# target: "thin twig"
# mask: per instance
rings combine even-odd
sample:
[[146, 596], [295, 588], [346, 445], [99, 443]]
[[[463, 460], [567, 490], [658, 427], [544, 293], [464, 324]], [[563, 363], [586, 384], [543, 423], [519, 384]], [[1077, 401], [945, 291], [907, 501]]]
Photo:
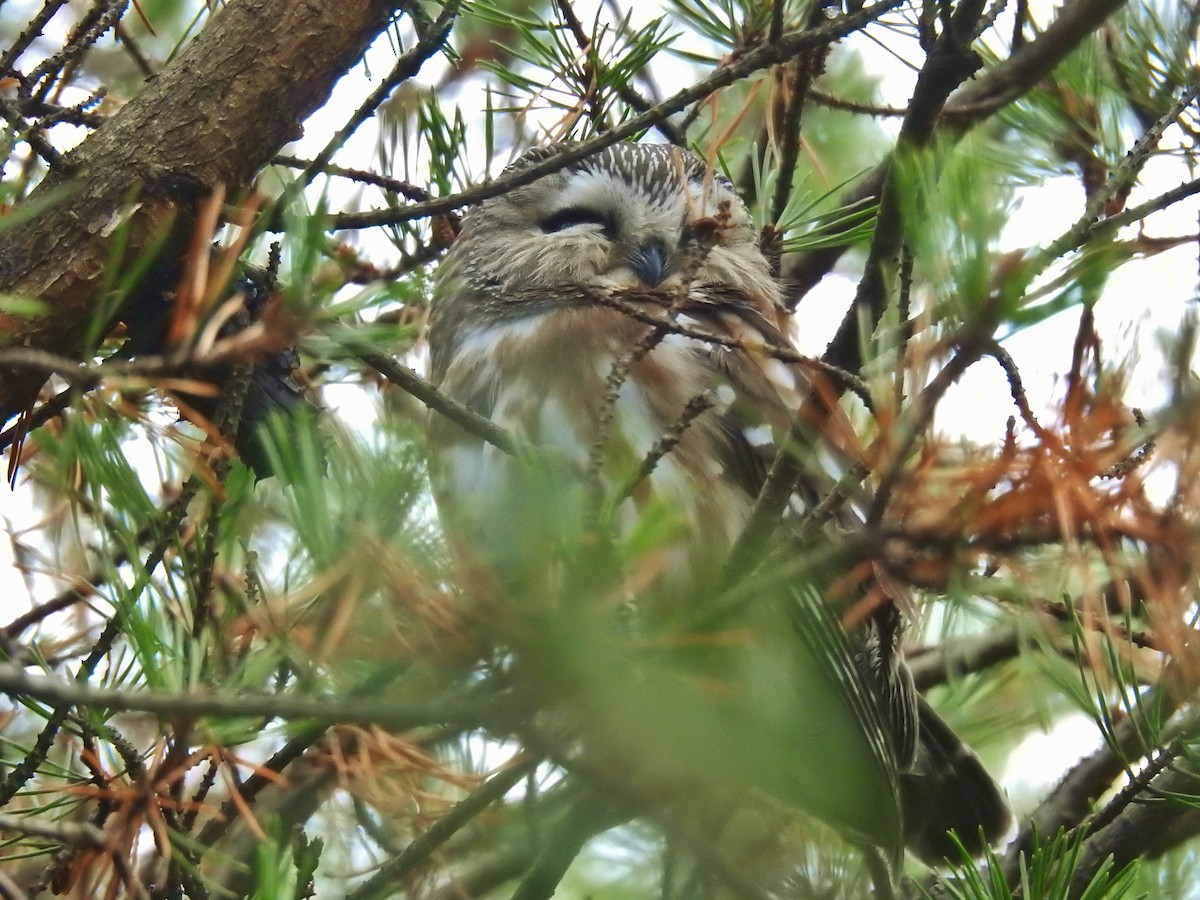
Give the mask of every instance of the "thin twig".
[[364, 184], [375, 186], [394, 193], [416, 202], [430, 200], [432, 195], [426, 189], [403, 180], [394, 178], [370, 171], [344, 167], [328, 163], [319, 167], [316, 160], [304, 160], [289, 155], [279, 154], [272, 159], [272, 164], [319, 172], [349, 179]]
[[69, 388], [48, 399], [40, 406], [20, 418], [12, 425], [0, 433], [0, 452], [9, 448], [17, 439], [40, 427], [65, 412], [75, 397], [79, 396], [79, 391], [75, 388]]
[[[588, 68], [594, 66], [600, 70], [592, 73], [597, 81], [606, 73], [598, 59], [591, 59], [590, 54], [592, 41], [569, 0], [555, 0], [555, 5], [576, 42], [581, 52], [588, 56]], [[616, 92], [628, 105], [639, 113], [644, 113], [655, 105], [641, 95], [628, 80], [620, 79], [613, 86]], [[680, 146], [686, 146], [686, 140], [683, 134], [666, 119], [662, 119], [653, 125], [670, 143]]]
[[237, 798], [229, 798], [217, 813], [209, 820], [196, 838], [196, 845], [206, 849], [211, 848], [226, 830], [227, 823], [236, 817], [240, 808], [250, 803], [262, 791], [277, 780], [271, 776], [279, 774], [300, 757], [327, 732], [327, 724], [309, 728], [289, 740], [265, 762], [257, 766], [253, 775], [240, 785]]
[[[22, 632], [52, 615], [86, 600], [94, 591], [94, 585], [100, 582], [87, 580], [80, 583], [80, 586], [70, 588], [51, 599], [40, 604], [14, 619], [0, 629], [0, 645], [14, 641]], [[123, 552], [119, 552], [122, 558], [113, 561], [118, 565], [125, 561]]]
[[659, 462], [676, 447], [686, 431], [697, 418], [716, 404], [712, 391], [704, 391], [689, 400], [680, 416], [662, 436], [645, 456], [637, 472], [616, 495], [619, 501], [631, 496], [639, 484], [652, 475]]
[[12, 69], [16, 61], [21, 55], [42, 33], [55, 14], [66, 4], [67, 0], [47, 0], [40, 11], [30, 20], [28, 25], [13, 42], [9, 49], [0, 56], [0, 76], [7, 75]]
[[87, 390], [97, 386], [102, 380], [123, 378], [136, 379], [183, 377], [211, 372], [226, 374], [230, 364], [242, 362], [259, 350], [255, 345], [263, 331], [247, 329], [241, 333], [218, 341], [200, 356], [186, 352], [167, 355], [149, 355], [133, 361], [110, 356], [99, 364], [84, 362], [31, 347], [0, 347], [0, 365], [7, 369], [31, 371], [60, 377], [77, 389]]
[[[1101, 474], [1100, 479], [1122, 479], [1146, 463], [1157, 447], [1155, 437], [1151, 434], [1143, 440], [1135, 451], [1120, 459]], [[1134, 407], [1131, 412], [1138, 427], [1145, 432], [1148, 425], [1144, 415], [1140, 409]]]
[[135, 66], [143, 77], [148, 79], [157, 76], [156, 71], [122, 23], [118, 22], [114, 31], [119, 43], [133, 62]]
[[796, 526], [797, 533], [803, 537], [823, 526], [845, 502], [849, 495], [850, 489], [861, 485], [869, 473], [867, 466], [861, 462], [856, 462], [846, 472], [832, 489], [809, 511], [805, 515]]
[[61, 822], [51, 824], [39, 818], [18, 815], [0, 814], [0, 831], [4, 831], [51, 840], [64, 845], [88, 847], [94, 849], [103, 849], [105, 845], [103, 833], [92, 825], [85, 823]]
[[0, 662], [0, 690], [13, 695], [31, 697], [64, 709], [80, 706], [119, 712], [141, 712], [171, 719], [196, 716], [278, 718], [290, 720], [308, 720], [325, 723], [378, 724], [401, 730], [432, 724], [455, 723], [473, 727], [495, 714], [479, 704], [448, 698], [437, 698], [420, 701], [376, 700], [357, 698], [350, 703], [345, 696], [319, 697], [247, 693], [177, 692], [97, 688], [82, 682], [29, 674], [22, 667]]
[[874, 403], [866, 383], [857, 376], [817, 358], [805, 355], [791, 347], [759, 341], [748, 341], [671, 320], [641, 307], [636, 303], [647, 302], [662, 305], [664, 294], [637, 290], [608, 291], [583, 289], [571, 286], [581, 300], [611, 308], [645, 324], [662, 327], [665, 331], [702, 342], [776, 359], [782, 362], [799, 364], [819, 374], [829, 378], [843, 389], [854, 394], [870, 412], [874, 410]]
[[415, 839], [399, 854], [383, 863], [371, 878], [348, 896], [346, 900], [370, 900], [391, 888], [396, 881], [411, 873], [427, 861], [436, 850], [488, 807], [503, 798], [505, 794], [536, 768], [539, 759], [527, 758], [510, 764], [492, 777], [473, 793], [462, 800]]
[[[1116, 641], [1126, 642], [1133, 646], [1154, 650], [1161, 653], [1169, 653], [1171, 649], [1167, 643], [1152, 633], [1129, 629], [1106, 620], [1081, 620], [1077, 609], [1061, 602], [1046, 600], [1039, 602], [1032, 600], [1029, 604], [1057, 621], [1082, 627], [1101, 633]], [[1200, 645], [1200, 634], [1189, 629], [1182, 632], [1189, 635], [1194, 645]]]
[[1157, 121], [1139, 137], [1121, 162], [1112, 172], [1104, 185], [1095, 191], [1088, 201], [1083, 213], [1074, 225], [1048, 246], [1032, 264], [1026, 276], [1031, 280], [1039, 272], [1066, 254], [1079, 248], [1093, 232], [1110, 200], [1120, 191], [1130, 186], [1167, 129], [1200, 95], [1200, 76], [1197, 76]]
[[[781, 142], [777, 182], [771, 210], [771, 223], [778, 227], [792, 193], [801, 140], [803, 112], [813, 80], [822, 72], [832, 44], [810, 48], [798, 54], [788, 66], [782, 67], [779, 89], [783, 91], [783, 83], [787, 80], [787, 86], [782, 125], [782, 134], [776, 137]], [[785, 0], [776, 0], [772, 8], [772, 20], [769, 41], [775, 43], [782, 32]], [[825, 3], [815, 3], [809, 15], [809, 26], [817, 26], [826, 9]]]
[[1115, 231], [1125, 226], [1139, 221], [1154, 213], [1200, 192], [1200, 177], [1183, 183], [1135, 207], [1129, 208], [1120, 213], [1094, 221], [1082, 237], [1081, 244], [1099, 233], [1111, 230]]
[[984, 338], [982, 342], [983, 355], [993, 358], [1001, 367], [1005, 374], [1011, 396], [1026, 426], [1043, 441], [1050, 441], [1055, 445], [1059, 444], [1038, 421], [1029, 404], [1019, 369], [1009, 353], [994, 338]]
[[38, 64], [22, 81], [18, 93], [21, 98], [35, 97], [34, 91], [39, 83], [46, 80], [39, 98], [44, 99], [56, 75], [75, 62], [97, 41], [120, 20], [128, 6], [129, 0], [100, 0], [79, 21], [69, 35], [63, 48]]
[[354, 351], [360, 358], [394, 384], [418, 399], [430, 409], [446, 417], [464, 429], [506, 453], [512, 455], [518, 451], [518, 442], [502, 428], [490, 420], [441, 392], [432, 384], [409, 368], [372, 349], [357, 347]]
[[304, 170], [300, 172], [284, 197], [311, 183], [314, 177], [328, 165], [333, 156], [399, 85], [416, 75], [427, 60], [443, 47], [464, 0], [447, 0], [427, 34], [420, 35], [417, 44], [398, 58], [393, 68]]
[[19, 139], [25, 141], [34, 151], [52, 169], [63, 167], [63, 156], [48, 140], [40, 131], [36, 125], [27, 125], [16, 102], [0, 96], [0, 115], [11, 124]]
[[88, 108], [99, 103], [105, 95], [105, 88], [100, 88], [83, 100], [69, 107], [49, 102], [33, 99], [15, 101], [18, 111], [24, 115], [38, 117], [38, 127], [43, 129], [59, 123], [64, 123], [94, 128], [99, 127], [107, 120], [107, 116], [88, 111]]
[[[596, 418], [596, 433], [588, 452], [588, 462], [583, 481], [590, 496], [585, 520], [588, 531], [594, 531], [598, 524], [601, 504], [604, 492], [601, 474], [604, 464], [605, 450], [611, 440], [617, 405], [621, 389], [628, 379], [631, 369], [658, 345], [668, 333], [664, 326], [657, 325], [649, 328], [637, 342], [627, 350], [624, 355], [613, 362], [606, 377], [599, 413]], [[677, 311], [668, 310], [667, 316], [677, 315]]]
[[[787, 85], [782, 124], [782, 134], [778, 139], [782, 141], [774, 195], [772, 201], [770, 222], [777, 228], [791, 197], [801, 142], [801, 122], [808, 89], [813, 76], [813, 63], [802, 55], [783, 70], [791, 77], [781, 76], [779, 90], [784, 91], [783, 85], [786, 78]], [[783, 0], [779, 0], [775, 9], [782, 8]], [[829, 47], [821, 48], [828, 52]]]
[[905, 469], [911, 450], [932, 421], [938, 402], [950, 388], [985, 351], [986, 338], [980, 339], [977, 334], [984, 329], [979, 329], [959, 340], [957, 351], [924, 389], [913, 400], [908, 412], [893, 431], [892, 463], [883, 471], [867, 517], [867, 523], [872, 526], [881, 522], [892, 494]]
[[858, 113], [878, 117], [887, 117], [900, 118], [906, 114], [906, 108], [859, 102], [839, 97], [823, 90], [814, 88], [809, 90], [809, 95], [814, 102], [832, 109]]
[[[959, 552], [967, 556], [994, 553], [1011, 553], [1021, 549], [1060, 543], [1063, 539], [1063, 526], [1055, 520], [1041, 519], [1010, 531], [991, 531], [965, 535], [960, 528], [918, 527], [885, 523], [872, 528], [864, 528], [848, 539], [848, 546], [861, 557], [880, 558], [894, 556], [902, 550], [913, 551], [928, 550], [942, 552]], [[1077, 544], [1106, 543], [1118, 538], [1140, 541], [1145, 540], [1145, 532], [1140, 526], [1116, 520], [1099, 524], [1088, 522], [1080, 523], [1070, 537]], [[939, 582], [928, 586], [944, 589], [945, 585]], [[914, 584], [925, 585], [915, 580]]]
[[740, 533], [729, 553], [725, 568], [729, 581], [737, 580], [756, 562], [767, 540], [794, 493], [802, 471], [797, 458], [806, 436], [802, 420], [798, 417], [785, 439], [781, 441]]
[[210, 755], [207, 766], [182, 818], [180, 824], [183, 832], [190, 832], [194, 826], [198, 817], [204, 801], [214, 785], [219, 773], [219, 763]]

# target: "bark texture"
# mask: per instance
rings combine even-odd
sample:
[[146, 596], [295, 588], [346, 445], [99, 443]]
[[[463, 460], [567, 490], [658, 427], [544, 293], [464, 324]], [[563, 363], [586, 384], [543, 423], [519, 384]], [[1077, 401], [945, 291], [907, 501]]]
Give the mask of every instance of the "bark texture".
[[[134, 259], [218, 185], [236, 192], [287, 142], [300, 136], [304, 119], [326, 101], [337, 79], [359, 60], [367, 45], [385, 28], [402, 2], [391, 0], [231, 0], [159, 75], [64, 160], [64, 165], [47, 177], [26, 203], [47, 203], [40, 213], [19, 226], [0, 230], [0, 292], [38, 298], [50, 312], [35, 321], [0, 315], [0, 344], [32, 347], [70, 355], [81, 353], [85, 326], [99, 303], [116, 236], [125, 231], [124, 259]], [[44, 379], [43, 374], [0, 372], [0, 423], [26, 408]]]

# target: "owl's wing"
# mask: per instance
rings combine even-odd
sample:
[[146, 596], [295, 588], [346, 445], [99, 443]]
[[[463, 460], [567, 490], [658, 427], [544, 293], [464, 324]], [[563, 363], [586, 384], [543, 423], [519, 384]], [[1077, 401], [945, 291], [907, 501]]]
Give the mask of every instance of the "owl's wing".
[[[861, 762], [869, 767], [873, 758], [885, 779], [898, 775], [905, 842], [909, 849], [932, 866], [958, 855], [957, 844], [946, 835], [953, 829], [962, 845], [975, 856], [982, 853], [1010, 828], [1011, 814], [1001, 791], [975, 755], [917, 692], [900, 652], [901, 616], [893, 603], [882, 606], [849, 638], [833, 617], [827, 598], [807, 585], [795, 591], [790, 609], [794, 629], [817, 664], [813, 680], [827, 679], [827, 690], [841, 695], [850, 718], [835, 710], [825, 714], [831, 729], [856, 727], [867, 743], [846, 736], [830, 743], [868, 753]], [[753, 496], [761, 490], [780, 441], [797, 438], [794, 422], [815, 388], [799, 366], [788, 366], [763, 354], [722, 347], [709, 349], [710, 363], [719, 378], [734, 389], [734, 401], [721, 413], [726, 467]], [[748, 344], [790, 348], [790, 341], [753, 305], [734, 297], [709, 297], [693, 312], [723, 333], [733, 335]], [[797, 452], [797, 494], [792, 511], [804, 512], [833, 489], [836, 478], [817, 461], [823, 457], [836, 463], [841, 446], [824, 455], [819, 446], [826, 434], [808, 433], [809, 446]], [[863, 524], [853, 507], [847, 504], [836, 524], [845, 529]], [[830, 419], [833, 442], [846, 425], [844, 420]], [[854, 815], [842, 797], [840, 815]], [[820, 797], [808, 800], [814, 809], [820, 808]]]
[[[755, 498], [764, 487], [769, 467], [783, 445], [788, 452], [795, 485], [790, 504], [781, 511], [784, 552], [794, 556], [805, 553], [790, 525], [835, 490], [838, 480], [832, 467], [846, 464], [847, 449], [838, 443], [840, 435], [853, 433], [840, 409], [815, 403], [814, 394], [818, 389], [798, 363], [787, 364], [765, 351], [723, 346], [710, 349], [710, 362], [720, 380], [732, 387], [734, 400], [721, 413], [726, 468]], [[876, 696], [900, 768], [911, 766], [918, 747], [916, 692], [900, 657], [899, 640], [904, 626], [894, 604], [884, 604], [868, 615], [852, 636], [854, 656], [864, 685]], [[697, 305], [712, 323], [747, 347], [793, 348], [790, 341], [754, 304], [736, 296], [706, 296]], [[863, 520], [853, 505], [845, 503], [832, 520], [832, 527], [845, 532], [861, 527]], [[826, 594], [824, 603], [840, 611], [860, 600], [876, 581], [869, 575], [857, 591], [836, 601]], [[828, 534], [821, 537], [823, 551], [827, 551]], [[880, 584], [882, 595], [890, 595]]]
[[781, 564], [738, 574], [736, 591], [755, 594], [743, 620], [756, 635], [754, 650], [762, 656], [747, 676], [751, 680], [772, 669], [773, 658], [788, 676], [751, 694], [771, 698], [760, 710], [746, 704], [758, 716], [754, 728], [778, 728], [780, 740], [765, 743], [787, 748], [791, 763], [774, 768], [762, 785], [853, 835], [899, 853], [902, 837], [898, 774], [904, 764], [897, 750], [893, 725], [873, 683], [864, 672], [863, 633], [848, 635], [838, 622], [836, 608], [829, 603], [824, 571], [801, 574], [794, 564], [804, 549], [792, 546], [787, 522], [811, 508], [836, 482], [820, 468], [819, 431], [795, 427], [815, 389], [799, 364], [783, 361], [763, 347], [792, 351], [789, 339], [751, 299], [729, 289], [694, 289], [684, 315], [697, 331], [721, 336], [722, 341], [697, 342], [713, 389], [726, 399], [714, 413], [718, 417], [720, 438], [715, 451], [724, 470], [752, 500], [759, 495], [780, 447], [799, 438], [809, 446], [792, 446], [798, 496], [783, 512]]

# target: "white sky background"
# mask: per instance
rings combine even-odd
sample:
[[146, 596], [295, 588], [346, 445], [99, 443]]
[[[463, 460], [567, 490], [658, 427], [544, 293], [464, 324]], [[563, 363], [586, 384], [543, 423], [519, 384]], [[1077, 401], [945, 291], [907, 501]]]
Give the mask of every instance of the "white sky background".
[[[1174, 334], [1197, 289], [1196, 245], [1186, 246], [1122, 266], [1111, 280], [1096, 311], [1097, 327], [1106, 342], [1107, 357], [1132, 350], [1128, 402], [1152, 411], [1164, 403], [1162, 336]], [[1013, 411], [1004, 376], [994, 364], [976, 364], [941, 403], [936, 422], [941, 431], [991, 445], [1002, 439], [1007, 418]], [[1068, 370], [1078, 314], [1075, 308], [1004, 342], [1021, 371], [1034, 412], [1048, 411], [1060, 396], [1062, 374]], [[1080, 715], [1060, 725], [1050, 737], [1035, 736], [1015, 751], [1001, 776], [1007, 788], [1027, 802], [1057, 778], [1059, 768], [1096, 747], [1099, 738], [1091, 721]], [[1062, 177], [1023, 191], [1000, 248], [1005, 251], [1050, 242], [1076, 220], [1083, 210], [1083, 191], [1076, 178]], [[288, 151], [308, 159], [320, 150], [394, 61], [393, 49], [382, 39], [369, 52], [366, 67], [359, 65], [339, 84], [333, 100], [307, 122], [305, 137]], [[799, 308], [804, 320], [802, 351], [819, 354], [835, 329], [854, 290], [853, 278], [828, 277]], [[881, 102], [896, 106], [907, 105], [916, 73], [868, 41], [855, 39], [845, 43], [862, 53], [863, 64], [881, 76]], [[30, 602], [25, 583], [15, 568], [11, 544], [0, 540], [0, 623], [26, 610]], [[367, 428], [377, 412], [377, 396], [348, 385], [327, 391], [325, 401], [342, 418]], [[1191, 177], [1176, 163], [1162, 159], [1149, 165], [1129, 201], [1131, 206]], [[1200, 206], [1194, 198], [1156, 215], [1148, 233], [1156, 237], [1195, 233]], [[37, 516], [20, 487], [15, 493], [0, 487], [0, 516], [17, 532], [36, 525]], [[359, 131], [335, 160], [341, 164], [372, 169], [376, 164], [374, 121]], [[341, 236], [365, 247], [373, 260], [386, 260], [392, 249], [382, 234], [367, 232]], [[692, 81], [688, 64], [676, 62], [677, 72], [663, 65], [664, 57], [654, 63], [661, 85], [677, 85]], [[336, 178], [329, 187], [332, 208], [339, 208], [360, 189]], [[635, 27], [660, 14], [656, 2], [633, 3]], [[18, 20], [37, 3], [8, 0], [4, 14]], [[418, 79], [423, 85], [433, 83], [442, 69], [442, 60], [434, 59]], [[578, 0], [579, 17], [589, 23], [598, 4], [593, 0]], [[1041, 22], [1049, 21], [1051, 3], [1034, 1], [1033, 14]], [[63, 588], [47, 579], [37, 579], [41, 599]], [[465, 107], [473, 90], [482, 111], [482, 90], [467, 86], [461, 96]]]

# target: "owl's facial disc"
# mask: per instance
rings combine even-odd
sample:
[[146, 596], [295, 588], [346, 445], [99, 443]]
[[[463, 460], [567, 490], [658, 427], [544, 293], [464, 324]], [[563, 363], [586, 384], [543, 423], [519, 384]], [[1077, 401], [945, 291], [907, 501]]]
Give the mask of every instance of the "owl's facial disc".
[[567, 170], [549, 203], [539, 211], [536, 220], [541, 232], [555, 240], [569, 241], [597, 262], [595, 273], [619, 287], [659, 287], [671, 276], [689, 210], [687, 186], [676, 171], [665, 172], [668, 187], [677, 186], [676, 190], [666, 190], [646, 174], [635, 175], [603, 165]]
[[[693, 283], [745, 284], [762, 282], [760, 293], [772, 293], [769, 271], [759, 252], [750, 217], [728, 182], [692, 153], [665, 145], [618, 144], [484, 204], [464, 225], [468, 236], [457, 255], [473, 261], [472, 277], [489, 289], [498, 280], [506, 288], [525, 290], [583, 283], [609, 289], [654, 289], [669, 292]], [[447, 267], [447, 272], [466, 272], [466, 264]], [[534, 151], [528, 160], [543, 159], [547, 153]]]
[[[542, 218], [539, 224], [544, 234], [566, 234], [575, 235], [600, 234], [611, 244], [616, 246], [617, 256], [621, 256], [625, 244], [618, 219], [606, 211], [586, 206], [566, 206]], [[665, 241], [656, 236], [637, 243], [624, 254], [626, 266], [649, 287], [657, 287], [670, 273], [669, 266], [670, 250]]]

